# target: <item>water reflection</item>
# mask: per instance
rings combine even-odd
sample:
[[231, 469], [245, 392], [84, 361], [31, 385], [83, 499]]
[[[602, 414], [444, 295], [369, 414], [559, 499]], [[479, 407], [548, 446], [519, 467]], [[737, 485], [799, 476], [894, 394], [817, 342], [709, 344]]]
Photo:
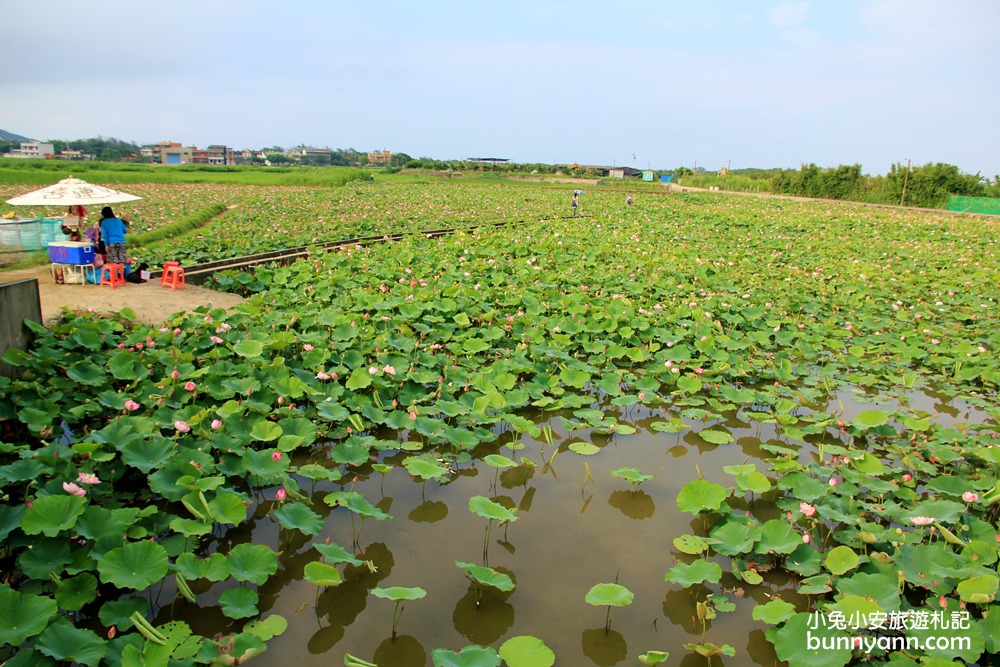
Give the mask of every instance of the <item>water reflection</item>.
[[709, 665], [712, 667], [726, 667], [724, 656], [718, 655], [708, 658], [697, 653], [691, 652], [684, 656], [680, 663], [680, 667], [705, 667]]
[[601, 667], [609, 667], [626, 659], [628, 651], [626, 640], [621, 633], [613, 629], [606, 630], [602, 627], [595, 629], [588, 629], [583, 632], [581, 642], [582, 651], [593, 663]]
[[504, 470], [500, 475], [500, 481], [502, 486], [507, 489], [526, 486], [528, 482], [534, 477], [535, 471], [535, 467], [530, 465], [522, 465]]
[[652, 497], [642, 489], [635, 492], [624, 490], [619, 490], [611, 493], [608, 501], [611, 506], [619, 510], [626, 516], [633, 519], [639, 520], [651, 518], [655, 510], [655, 504]]
[[[346, 476], [334, 487], [354, 486], [386, 513], [393, 506], [402, 521], [364, 522], [366, 539], [376, 541], [357, 557], [374, 560], [379, 572], [348, 566], [342, 586], [320, 590], [301, 581], [304, 564], [317, 557], [311, 542], [279, 528], [263, 501], [252, 518], [239, 528], [206, 539], [221, 552], [249, 530], [281, 546], [280, 573], [260, 587], [260, 607], [288, 617], [291, 631], [274, 640], [275, 655], [291, 655], [299, 665], [328, 664], [346, 651], [388, 665], [428, 664], [430, 649], [471, 644], [497, 646], [512, 634], [536, 634], [557, 652], [559, 665], [612, 665], [627, 662], [629, 644], [635, 653], [658, 647], [672, 651], [670, 665], [772, 665], [778, 662], [750, 610], [778, 596], [806, 611], [810, 599], [791, 592], [797, 576], [781, 570], [761, 571], [765, 581], [754, 587], [726, 572], [718, 584], [698, 584], [685, 589], [663, 582], [663, 574], [674, 563], [698, 558], [671, 550], [671, 539], [687, 532], [704, 536], [713, 519], [678, 512], [675, 499], [680, 487], [699, 476], [730, 487], [737, 482], [723, 467], [751, 463], [774, 480], [765, 460], [776, 455], [805, 461], [815, 456], [817, 442], [845, 446], [849, 438], [833, 429], [795, 429], [808, 405], [782, 412], [761, 404], [738, 414], [714, 405], [715, 414], [692, 406], [666, 412], [633, 405], [624, 414], [604, 405], [606, 416], [643, 424], [635, 435], [596, 435], [591, 424], [576, 429], [551, 412], [537, 414], [537, 423], [551, 426], [555, 447], [520, 434], [530, 460], [499, 472], [474, 459], [463, 459], [447, 482], [412, 480], [400, 464], [410, 452], [384, 457], [397, 467], [384, 475]], [[588, 586], [619, 571], [641, 581], [633, 607], [613, 612], [617, 630], [584, 630], [590, 615], [566, 615], [566, 600], [582, 600]], [[412, 635], [382, 641], [390, 626], [391, 609], [379, 603], [365, 608], [372, 589], [394, 569], [390, 549], [401, 556], [391, 579], [427, 588], [428, 597], [417, 612], [404, 614], [401, 626]], [[513, 598], [489, 589], [480, 592], [456, 577], [453, 560], [473, 556], [486, 548], [483, 564], [519, 571], [522, 581]], [[776, 502], [784, 495], [774, 489], [759, 495], [748, 491], [726, 500], [736, 514], [750, 513], [758, 522], [784, 517]], [[467, 510], [469, 497], [481, 494], [518, 513], [520, 521], [488, 528], [486, 520]], [[359, 519], [342, 508], [332, 509], [317, 501], [313, 509], [325, 519], [326, 534], [343, 535], [347, 545]], [[697, 618], [696, 604], [722, 592], [737, 603], [737, 609], [703, 625]], [[658, 474], [633, 493], [610, 473], [623, 465]], [[703, 640], [736, 647], [736, 657], [706, 657], [681, 646]], [[201, 628], [233, 627], [214, 606], [188, 617]], [[872, 404], [858, 405], [859, 395], [841, 395], [837, 412], [846, 420]], [[500, 442], [478, 445], [473, 457], [508, 452], [501, 442], [514, 436], [500, 428]], [[933, 399], [912, 398], [943, 416], [934, 423], [949, 423], [956, 418]], [[707, 442], [697, 433], [707, 428], [726, 433], [734, 440], [726, 445]], [[198, 600], [211, 605], [220, 586], [201, 586]], [[573, 443], [591, 443], [601, 448], [589, 457], [568, 448]], [[980, 413], [953, 400], [960, 418]], [[316, 604], [316, 619], [294, 611]], [[457, 461], [468, 452], [442, 451], [442, 456]], [[579, 424], [587, 420], [565, 411], [566, 419]], [[382, 483], [396, 498], [382, 494]], [[327, 487], [312, 494], [320, 500]], [[718, 559], [727, 571], [730, 561]]]
[[[704, 629], [697, 617], [696, 600], [704, 600], [713, 592], [703, 584], [695, 584], [685, 589], [675, 589], [668, 592], [665, 597], [662, 607], [663, 614], [672, 624], [683, 629], [687, 633], [700, 636]], [[711, 621], [706, 621], [706, 628], [711, 628]]]
[[459, 599], [453, 612], [452, 617], [455, 630], [468, 640], [478, 645], [489, 645], [499, 640], [513, 625], [515, 618], [515, 608], [506, 601], [506, 595], [492, 589], [483, 590], [481, 586], [473, 583], [465, 595]]
[[769, 667], [778, 663], [779, 661], [773, 646], [767, 639], [763, 630], [758, 629], [750, 632], [746, 648], [748, 654], [755, 663], [764, 667]]
[[416, 507], [409, 513], [408, 518], [412, 521], [418, 523], [434, 523], [445, 519], [448, 514], [448, 507], [446, 503], [439, 501], [425, 501]]
[[374, 573], [366, 566], [346, 565], [343, 572], [343, 582], [339, 586], [323, 588], [317, 597], [315, 611], [317, 620], [321, 623], [324, 619], [330, 624], [317, 630], [308, 641], [309, 653], [318, 654], [325, 653], [344, 637], [346, 627], [351, 625], [366, 607], [370, 591], [391, 574], [394, 564], [394, 557], [385, 544], [373, 543], [362, 553], [355, 556], [361, 560], [370, 560], [377, 566]]
[[427, 660], [427, 652], [417, 639], [409, 635], [398, 635], [394, 638], [390, 637], [383, 640], [375, 651], [373, 660], [376, 664], [403, 667], [425, 667]]

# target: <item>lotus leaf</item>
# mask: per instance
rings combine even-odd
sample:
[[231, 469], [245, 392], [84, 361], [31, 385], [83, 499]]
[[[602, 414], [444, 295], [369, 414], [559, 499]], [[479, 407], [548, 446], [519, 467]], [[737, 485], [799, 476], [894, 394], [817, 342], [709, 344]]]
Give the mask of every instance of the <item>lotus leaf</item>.
[[193, 553], [187, 552], [179, 556], [175, 564], [176, 570], [189, 580], [204, 579], [215, 582], [222, 581], [230, 575], [228, 560], [224, 554], [214, 553], [205, 559], [197, 558]]
[[226, 617], [234, 619], [239, 619], [254, 616], [259, 613], [257, 606], [259, 598], [257, 591], [246, 587], [239, 586], [223, 591], [219, 598], [219, 603], [222, 610]]
[[339, 571], [332, 565], [325, 563], [312, 561], [306, 564], [304, 570], [304, 575], [306, 580], [318, 586], [322, 586], [326, 587], [339, 585], [343, 580]]
[[511, 591], [515, 588], [515, 584], [509, 575], [499, 572], [492, 568], [485, 566], [478, 566], [474, 564], [456, 561], [456, 566], [463, 570], [471, 579], [481, 584], [495, 588], [501, 591], [507, 592]]
[[648, 666], [653, 666], [658, 665], [666, 661], [669, 657], [669, 652], [661, 651], [657, 651], [653, 650], [638, 656], [639, 661]]
[[995, 574], [985, 574], [972, 577], [959, 582], [956, 587], [957, 592], [962, 600], [974, 604], [986, 604], [996, 599], [997, 592], [1000, 587], [1000, 580]]
[[760, 539], [756, 548], [757, 553], [766, 553], [789, 554], [801, 545], [802, 541], [801, 537], [787, 522], [775, 519], [764, 522], [760, 529]]
[[585, 601], [592, 605], [598, 606], [607, 605], [620, 607], [630, 605], [634, 599], [634, 594], [623, 586], [613, 583], [601, 583], [593, 586], [588, 592], [585, 597]]
[[483, 496], [473, 496], [469, 501], [469, 510], [474, 513], [484, 518], [497, 521], [512, 522], [518, 520], [516, 514], [502, 505]]
[[265, 583], [269, 577], [277, 572], [278, 566], [276, 555], [272, 549], [264, 545], [257, 545], [244, 543], [236, 546], [230, 551], [227, 558], [231, 576], [238, 581], [247, 581], [259, 585]]
[[324, 496], [324, 501], [327, 505], [334, 506], [341, 506], [346, 507], [354, 513], [364, 518], [374, 518], [380, 521], [392, 518], [390, 515], [384, 512], [370, 503], [364, 496], [357, 492], [334, 492]]
[[686, 534], [673, 539], [673, 544], [680, 552], [692, 555], [696, 555], [705, 552], [709, 547], [709, 543], [700, 537], [694, 535]]
[[849, 546], [840, 545], [829, 551], [826, 556], [825, 561], [826, 568], [832, 573], [836, 575], [841, 575], [848, 571], [857, 567], [859, 563], [859, 557]]
[[246, 358], [255, 358], [261, 356], [265, 347], [261, 341], [249, 339], [245, 339], [232, 346], [232, 348], [239, 356]]
[[96, 599], [97, 589], [97, 578], [88, 572], [84, 572], [72, 577], [61, 579], [56, 588], [55, 597], [60, 609], [71, 611], [79, 611], [85, 605]]
[[432, 653], [432, 660], [434, 667], [499, 667], [501, 659], [496, 650], [491, 647], [467, 646], [457, 653], [446, 649], [435, 649]]
[[70, 546], [65, 540], [58, 538], [35, 538], [31, 549], [23, 551], [17, 558], [17, 565], [27, 576], [40, 579], [47, 579], [54, 574], [60, 574], [74, 561]]
[[103, 640], [92, 631], [75, 627], [67, 622], [57, 622], [48, 626], [37, 639], [36, 646], [39, 652], [56, 660], [72, 661], [90, 667], [97, 667], [105, 656], [106, 646]]
[[[797, 613], [782, 625], [766, 630], [766, 636], [774, 645], [778, 658], [793, 665], [806, 665], [824, 667], [842, 667], [852, 660], [849, 635], [843, 631], [815, 623], [807, 613]], [[804, 641], [806, 637], [814, 638], [815, 642]]]
[[146, 540], [138, 542], [130, 542], [118, 548], [108, 551], [98, 563], [97, 567], [102, 582], [113, 584], [120, 588], [130, 588], [142, 591], [165, 577], [168, 571], [167, 553], [162, 545]]
[[53, 538], [66, 530], [73, 528], [80, 516], [84, 513], [86, 502], [84, 498], [70, 495], [55, 495], [36, 498], [22, 518], [21, 527], [24, 532], [29, 535], [36, 535], [40, 533]]
[[721, 566], [717, 563], [705, 560], [697, 560], [689, 564], [681, 562], [677, 563], [666, 573], [665, 578], [667, 582], [674, 583], [686, 588], [694, 584], [706, 582], [717, 583], [721, 580], [722, 570]]
[[762, 539], [762, 532], [759, 526], [734, 520], [728, 520], [713, 527], [709, 537], [706, 541], [717, 552], [724, 555], [734, 556], [751, 552], [758, 541]]
[[323, 556], [323, 561], [330, 564], [347, 563], [358, 566], [362, 565], [365, 562], [352, 555], [349, 551], [339, 544], [331, 542], [332, 543], [314, 543], [313, 546]]
[[323, 518], [307, 506], [301, 503], [286, 503], [274, 511], [275, 517], [282, 526], [290, 530], [297, 530], [305, 535], [314, 536], [322, 530], [323, 524]]
[[510, 667], [552, 667], [555, 663], [555, 655], [550, 648], [546, 646], [542, 640], [532, 636], [516, 636], [508, 639], [502, 644], [499, 650], [499, 654], [503, 661]]
[[854, 418], [853, 425], [862, 430], [869, 430], [884, 425], [888, 423], [888, 415], [884, 412], [876, 410], [866, 410], [861, 412]]
[[20, 592], [0, 584], [0, 644], [19, 646], [29, 638], [42, 632], [49, 623], [49, 619], [57, 613], [57, 603], [52, 598]]
[[718, 511], [724, 503], [727, 495], [726, 489], [719, 484], [699, 479], [687, 483], [679, 492], [676, 499], [677, 506], [680, 511], [696, 514], [706, 510], [711, 511]]
[[432, 479], [437, 479], [447, 475], [449, 471], [447, 467], [437, 462], [433, 457], [420, 455], [418, 456], [410, 456], [403, 460], [403, 465], [410, 474], [423, 480]]
[[733, 443], [733, 438], [730, 433], [714, 430], [704, 430], [698, 432], [699, 437], [707, 442], [718, 445], [725, 444]]
[[403, 587], [396, 586], [387, 588], [375, 587], [370, 592], [377, 597], [394, 601], [413, 600], [420, 599], [426, 596], [426, 591], [419, 587]]

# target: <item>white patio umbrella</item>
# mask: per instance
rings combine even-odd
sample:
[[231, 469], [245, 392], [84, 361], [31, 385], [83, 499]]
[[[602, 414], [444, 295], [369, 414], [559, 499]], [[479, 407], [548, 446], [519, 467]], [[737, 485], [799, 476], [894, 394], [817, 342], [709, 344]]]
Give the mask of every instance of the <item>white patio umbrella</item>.
[[102, 186], [94, 185], [80, 179], [70, 177], [62, 180], [50, 186], [8, 199], [6, 203], [17, 206], [71, 206], [75, 205], [92, 206], [138, 200], [142, 197], [122, 192]]
[[[69, 177], [47, 187], [8, 199], [6, 203], [16, 206], [81, 206], [88, 207], [139, 200], [141, 197], [122, 192], [103, 186], [91, 184], [83, 180]], [[78, 217], [77, 223], [78, 231], [82, 233], [83, 219]]]

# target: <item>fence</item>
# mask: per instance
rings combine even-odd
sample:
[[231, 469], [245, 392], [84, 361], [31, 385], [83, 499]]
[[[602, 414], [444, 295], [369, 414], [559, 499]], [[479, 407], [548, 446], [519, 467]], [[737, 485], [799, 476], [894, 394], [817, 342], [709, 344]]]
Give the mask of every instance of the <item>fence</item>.
[[950, 196], [946, 207], [947, 210], [981, 214], [1000, 215], [1000, 198], [990, 197], [982, 197]]
[[36, 218], [21, 218], [10, 220], [0, 220], [0, 265], [14, 263], [22, 259], [28, 253], [47, 250], [48, 243], [66, 241], [70, 238], [61, 232], [62, 218], [49, 219], [42, 217]]

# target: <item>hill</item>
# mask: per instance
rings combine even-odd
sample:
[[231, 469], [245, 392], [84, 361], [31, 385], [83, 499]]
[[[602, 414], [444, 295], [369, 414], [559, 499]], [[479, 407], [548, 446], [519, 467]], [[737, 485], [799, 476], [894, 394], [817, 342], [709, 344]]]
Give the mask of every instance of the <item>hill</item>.
[[0, 141], [23, 142], [31, 140], [26, 137], [8, 132], [4, 130], [0, 129]]

